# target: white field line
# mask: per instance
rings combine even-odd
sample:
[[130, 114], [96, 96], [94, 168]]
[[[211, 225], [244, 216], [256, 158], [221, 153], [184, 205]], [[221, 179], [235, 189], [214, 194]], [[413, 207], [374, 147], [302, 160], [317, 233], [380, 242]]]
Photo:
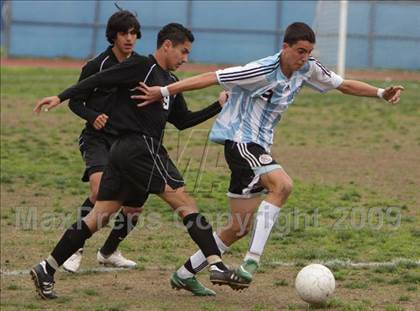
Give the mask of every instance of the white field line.
[[[420, 267], [420, 260], [415, 260], [403, 258], [397, 258], [387, 262], [354, 262], [350, 260], [345, 260], [335, 259], [324, 261], [318, 261], [314, 260], [314, 261], [310, 263], [318, 263], [332, 268], [336, 267], [351, 268], [365, 268], [388, 267], [396, 267], [400, 266], [415, 267]], [[266, 264], [269, 266], [292, 266], [301, 265], [301, 262], [295, 262], [297, 263], [289, 262], [276, 261]], [[308, 262], [303, 264], [310, 264]]]
[[[398, 258], [391, 261], [385, 262], [354, 262], [349, 260], [345, 260], [335, 259], [324, 261], [315, 261], [303, 263], [301, 262], [287, 262], [277, 261], [269, 262], [264, 264], [265, 266], [278, 267], [289, 267], [305, 265], [311, 263], [319, 263], [327, 266], [331, 268], [337, 267], [350, 268], [365, 268], [388, 267], [396, 267], [400, 266], [404, 267], [420, 267], [420, 260], [415, 260], [403, 258]], [[99, 268], [82, 269], [77, 273], [81, 274], [86, 273], [103, 273], [127, 270], [130, 270], [125, 268], [105, 267], [97, 267]], [[29, 274], [29, 270], [0, 270], [1, 276], [14, 276], [25, 275]], [[147, 267], [147, 270], [172, 270], [176, 267], [155, 266], [157, 267]]]
[[[81, 269], [79, 270], [77, 274], [89, 273], [104, 272], [112, 272], [116, 271], [131, 270], [129, 269], [124, 268], [108, 267], [97, 267], [99, 268]], [[5, 270], [1, 270], [0, 272], [1, 276], [11, 276], [28, 275], [30, 271], [31, 270], [13, 270], [9, 271]], [[70, 273], [68, 274], [72, 274], [74, 273]], [[73, 274], [76, 275], [76, 274], [77, 273]]]

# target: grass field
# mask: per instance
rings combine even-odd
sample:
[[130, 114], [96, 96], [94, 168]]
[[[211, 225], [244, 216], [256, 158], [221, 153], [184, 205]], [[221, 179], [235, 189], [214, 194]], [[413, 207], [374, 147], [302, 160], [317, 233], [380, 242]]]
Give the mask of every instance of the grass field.
[[[420, 260], [420, 135], [419, 82], [397, 81], [406, 87], [400, 105], [393, 107], [379, 100], [343, 96], [334, 91], [322, 96], [310, 90], [303, 90], [278, 127], [273, 154], [294, 180], [294, 190], [283, 210], [265, 251], [261, 269], [249, 290], [237, 293], [225, 288], [215, 288], [218, 294], [215, 298], [196, 298], [187, 292], [171, 291], [168, 281], [170, 273], [188, 257], [196, 248], [183, 227], [167, 206], [154, 197], [149, 199], [139, 225], [120, 246], [126, 256], [139, 262], [139, 267], [131, 271], [97, 272], [88, 269], [96, 268], [95, 253], [110, 230], [106, 228], [88, 241], [83, 262], [84, 272], [79, 275], [58, 273], [56, 288], [61, 297], [57, 301], [45, 302], [36, 297], [29, 276], [18, 271], [26, 270], [48, 254], [66, 227], [74, 221], [76, 210], [88, 193], [87, 185], [80, 181], [83, 165], [77, 146], [78, 138], [83, 123], [64, 106], [36, 117], [32, 112], [36, 99], [56, 93], [77, 80], [78, 70], [27, 68], [1, 68], [1, 310], [45, 309], [85, 310], [307, 310], [308, 306], [299, 299], [294, 291], [294, 276], [304, 264], [321, 261], [382, 262], [384, 266], [356, 267], [329, 262], [337, 281], [336, 296], [321, 308], [329, 310], [420, 310], [420, 268], [415, 262]], [[205, 142], [212, 121], [208, 121], [194, 129], [178, 132], [169, 124], [165, 144], [184, 175], [187, 185], [202, 211], [216, 228], [223, 225], [227, 217], [227, 198], [228, 170], [224, 160], [221, 146]], [[216, 88], [190, 93], [186, 96], [193, 110], [211, 103], [220, 89]], [[247, 249], [248, 237], [233, 246], [224, 259], [231, 265], [239, 264]], [[198, 276], [208, 286], [207, 272]], [[384, 81], [369, 81], [379, 86], [386, 86]]]

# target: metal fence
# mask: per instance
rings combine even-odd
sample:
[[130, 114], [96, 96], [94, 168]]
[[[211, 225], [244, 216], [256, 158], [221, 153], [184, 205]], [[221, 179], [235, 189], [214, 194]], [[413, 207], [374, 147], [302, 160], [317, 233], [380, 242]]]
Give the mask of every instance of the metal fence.
[[[216, 63], [242, 63], [276, 53], [279, 49], [284, 31], [288, 24], [295, 21], [302, 21], [313, 25], [317, 1], [187, 1], [118, 1], [118, 5], [126, 9], [137, 12], [142, 26], [143, 38], [137, 43], [137, 51], [144, 54], [151, 53], [155, 47], [156, 34], [163, 24], [176, 21], [192, 29], [196, 38], [191, 58], [193, 62]], [[2, 1], [2, 45], [9, 56], [88, 58], [102, 51], [107, 45], [104, 34], [107, 19], [116, 9], [112, 1]], [[348, 17], [348, 40], [346, 62], [349, 68], [395, 68], [420, 70], [420, 1], [350, 1]]]

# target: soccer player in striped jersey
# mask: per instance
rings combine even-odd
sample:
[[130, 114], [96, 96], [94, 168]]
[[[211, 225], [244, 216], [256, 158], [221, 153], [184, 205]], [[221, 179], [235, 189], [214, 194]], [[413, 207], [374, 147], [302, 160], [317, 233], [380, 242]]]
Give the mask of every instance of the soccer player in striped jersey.
[[[311, 56], [315, 43], [315, 34], [307, 24], [297, 22], [290, 25], [286, 30], [281, 51], [274, 55], [250, 63], [244, 66], [229, 68], [192, 77], [165, 87], [149, 87], [141, 83], [138, 88], [145, 94], [131, 97], [143, 102], [137, 106], [145, 106], [161, 98], [180, 92], [204, 88], [213, 85], [220, 84], [225, 90], [230, 92], [229, 98], [211, 129], [210, 140], [224, 145], [225, 157], [231, 171], [230, 185], [228, 194], [231, 212], [231, 223], [214, 235], [222, 254], [234, 242], [244, 236], [251, 227], [251, 221], [254, 211], [258, 211], [254, 222], [251, 240], [243, 262], [237, 269], [237, 274], [249, 283], [253, 280], [253, 273], [257, 270], [263, 250], [282, 207], [292, 190], [292, 180], [282, 167], [272, 157], [270, 153], [273, 142], [274, 129], [302, 87], [307, 85], [321, 92], [326, 92], [332, 89], [336, 89], [345, 94], [369, 97], [379, 97], [394, 105], [399, 101], [403, 86], [391, 86], [385, 89], [378, 88], [363, 82], [352, 80], [346, 80], [324, 67], [321, 63]], [[190, 277], [204, 268], [207, 264], [201, 252], [197, 252], [173, 275], [171, 279], [181, 279]], [[259, 197], [266, 190], [267, 195], [262, 202]]]

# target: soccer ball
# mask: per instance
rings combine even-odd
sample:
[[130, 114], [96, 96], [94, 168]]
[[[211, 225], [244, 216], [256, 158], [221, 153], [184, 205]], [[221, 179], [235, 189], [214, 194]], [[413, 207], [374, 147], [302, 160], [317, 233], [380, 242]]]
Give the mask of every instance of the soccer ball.
[[302, 299], [306, 302], [313, 304], [319, 304], [324, 302], [331, 297], [334, 291], [335, 287], [335, 280], [334, 276], [330, 270], [326, 267], [320, 264], [310, 264], [302, 269], [298, 274], [295, 281], [295, 287], [297, 292]]

